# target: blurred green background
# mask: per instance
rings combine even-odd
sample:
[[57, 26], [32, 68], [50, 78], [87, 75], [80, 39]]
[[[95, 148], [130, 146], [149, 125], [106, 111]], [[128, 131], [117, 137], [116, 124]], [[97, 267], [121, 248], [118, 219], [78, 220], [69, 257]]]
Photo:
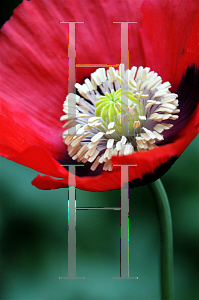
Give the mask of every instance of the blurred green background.
[[[100, 300], [111, 299], [156, 300], [160, 299], [160, 248], [159, 225], [154, 201], [147, 186], [130, 190], [130, 276], [138, 276], [139, 280], [115, 280], [111, 278], [119, 276], [119, 256], [120, 252], [119, 245], [120, 232], [119, 231], [120, 215], [119, 211], [77, 211], [77, 276], [87, 278], [83, 280], [59, 280], [59, 277], [67, 277], [67, 207], [68, 193], [67, 189], [44, 191], [39, 190], [32, 186], [30, 182], [38, 173], [1, 157], [1, 237], [2, 291], [1, 300], [28, 300], [75, 299]], [[199, 189], [198, 171], [199, 167], [198, 153], [199, 149], [199, 136], [189, 146], [168, 172], [161, 178], [166, 189], [170, 202], [173, 220], [174, 242], [175, 299], [199, 300], [199, 288], [198, 284], [199, 272], [199, 203], [198, 199]], [[77, 206], [120, 206], [120, 190], [105, 192], [89, 192], [77, 190]]]
[[[59, 280], [59, 277], [67, 276], [67, 207], [68, 193], [67, 189], [48, 191], [41, 191], [31, 185], [32, 180], [38, 173], [1, 157], [1, 292], [0, 299], [5, 300], [62, 300], [107, 300], [113, 299], [130, 300], [160, 300], [160, 243], [158, 218], [154, 201], [147, 186], [130, 190], [130, 276], [138, 276], [139, 280], [115, 280], [111, 278], [119, 276], [120, 266], [119, 258], [120, 252], [119, 237], [120, 211], [77, 211], [77, 276], [87, 278], [83, 280]], [[199, 300], [199, 288], [198, 284], [199, 274], [199, 203], [198, 199], [199, 191], [199, 136], [188, 147], [170, 170], [161, 178], [168, 195], [173, 219], [174, 241], [174, 260], [175, 300]], [[77, 206], [120, 206], [120, 190], [106, 192], [89, 192], [77, 190]], [[12, 9], [21, 1], [4, 2], [2, 23], [12, 15]]]

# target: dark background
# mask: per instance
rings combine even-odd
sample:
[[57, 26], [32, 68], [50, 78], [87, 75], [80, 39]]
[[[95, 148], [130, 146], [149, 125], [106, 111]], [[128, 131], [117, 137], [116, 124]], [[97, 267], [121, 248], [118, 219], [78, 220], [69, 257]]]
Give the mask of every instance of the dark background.
[[[38, 173], [1, 157], [1, 267], [2, 271], [1, 280], [1, 292], [0, 299], [5, 300], [49, 300], [53, 299], [76, 300], [107, 300], [113, 299], [130, 300], [160, 300], [160, 247], [159, 226], [155, 203], [147, 186], [130, 190], [130, 276], [138, 276], [139, 280], [115, 280], [111, 278], [119, 276], [119, 256], [120, 252], [119, 243], [120, 233], [119, 229], [120, 215], [119, 211], [77, 211], [77, 276], [87, 278], [83, 280], [59, 280], [59, 276], [67, 276], [67, 207], [68, 193], [67, 189], [48, 191], [41, 191], [31, 185], [32, 180]], [[175, 300], [199, 300], [199, 289], [198, 285], [199, 271], [199, 203], [198, 199], [199, 189], [199, 178], [198, 174], [199, 166], [199, 136], [188, 147], [170, 170], [162, 178], [170, 202], [173, 221], [174, 241], [174, 264]], [[120, 206], [120, 190], [106, 192], [89, 192], [77, 190], [77, 206]], [[1, 19], [2, 24], [10, 17], [14, 8], [21, 1], [8, 1], [3, 4]]]

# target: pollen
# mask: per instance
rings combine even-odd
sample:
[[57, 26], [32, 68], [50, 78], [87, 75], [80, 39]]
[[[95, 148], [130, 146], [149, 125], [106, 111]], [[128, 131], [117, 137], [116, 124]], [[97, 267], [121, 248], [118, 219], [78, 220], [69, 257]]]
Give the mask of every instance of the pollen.
[[59, 120], [67, 122], [62, 126], [67, 128], [63, 133], [63, 141], [68, 147], [68, 153], [73, 159], [83, 163], [90, 162], [92, 171], [96, 170], [99, 164], [103, 164], [103, 170], [112, 171], [113, 167], [111, 161], [112, 156], [130, 155], [135, 151], [148, 151], [156, 147], [159, 142], [164, 140], [164, 131], [172, 128], [171, 120], [175, 121], [178, 117], [179, 109], [177, 109], [178, 105], [177, 94], [172, 93], [168, 90], [172, 87], [169, 82], [162, 83], [162, 79], [156, 72], [152, 71], [148, 67], [144, 68], [142, 66], [138, 68], [134, 66], [129, 70], [125, 70], [124, 65], [120, 64], [118, 70], [112, 67], [107, 70], [100, 68], [91, 74], [91, 80], [86, 79], [83, 85], [76, 83], [75, 86], [79, 95], [69, 93], [64, 101], [63, 108], [64, 114]]

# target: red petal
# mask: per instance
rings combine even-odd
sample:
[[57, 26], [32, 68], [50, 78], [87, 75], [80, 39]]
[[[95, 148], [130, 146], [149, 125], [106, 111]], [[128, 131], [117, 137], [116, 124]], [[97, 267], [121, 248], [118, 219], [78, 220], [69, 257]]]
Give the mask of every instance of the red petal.
[[58, 129], [52, 125], [52, 127], [50, 128], [33, 117], [34, 116], [29, 115], [23, 110], [13, 105], [9, 104], [1, 99], [1, 109], [0, 113], [1, 119], [1, 127], [0, 154], [5, 157], [9, 158], [20, 153], [27, 148], [33, 145], [39, 145], [51, 152], [51, 155], [59, 159], [63, 157], [67, 151], [66, 147], [62, 141], [62, 137], [58, 134], [63, 132], [62, 128]]
[[47, 176], [41, 176], [39, 173], [37, 176], [32, 182], [33, 185], [42, 190], [48, 190], [52, 189], [67, 188], [68, 186], [68, 179], [62, 180], [58, 180], [54, 178]]
[[[97, 3], [89, 1], [79, 2], [78, 4], [73, 1], [62, 2], [60, 1], [36, 1], [25, 1], [14, 10], [14, 16], [3, 26], [1, 42], [1, 53], [3, 65], [1, 70], [2, 78], [2, 98], [20, 106], [24, 110], [49, 126], [59, 126], [59, 119], [62, 109], [62, 105], [67, 92], [68, 68], [68, 25], [59, 23], [59, 21], [84, 21], [86, 24], [77, 24], [76, 33], [76, 46], [77, 58], [76, 63], [87, 64], [87, 63], [96, 64], [120, 64], [120, 24], [113, 24], [113, 21], [138, 21], [138, 24], [131, 28], [131, 42], [130, 47], [140, 54], [132, 59], [138, 63], [142, 60], [139, 49], [139, 45], [136, 44], [138, 40], [138, 33], [141, 17], [141, 13], [139, 12], [141, 1], [137, 1], [136, 5], [132, 5], [130, 0], [123, 2], [117, 1], [101, 2]], [[77, 77], [84, 77], [89, 73], [83, 68], [78, 68], [77, 73]]]
[[[85, 21], [85, 24], [76, 24], [76, 50], [77, 54], [76, 63], [107, 64], [120, 64], [120, 46], [121, 34], [120, 24], [113, 24], [113, 21], [138, 21], [138, 24], [129, 24], [130, 46], [136, 52], [131, 61], [138, 64], [143, 61], [138, 32], [141, 23], [140, 0], [133, 5], [130, 0], [123, 2], [112, 0], [108, 2], [104, 1], [96, 3], [89, 0], [77, 3], [73, 1], [49, 1], [35, 0], [33, 1], [25, 1], [14, 10], [14, 15], [3, 27], [1, 33], [1, 57], [2, 65], [1, 69], [2, 125], [2, 131], [1, 154], [8, 158], [13, 155], [21, 152], [31, 145], [40, 145], [49, 150], [58, 159], [67, 150], [59, 136], [62, 132], [60, 119], [63, 102], [67, 94], [68, 66], [68, 25], [58, 23], [62, 21]], [[84, 68], [77, 68], [77, 78], [82, 79], [88, 74], [88, 70]]]
[[[87, 1], [82, 2], [84, 7], [80, 6], [83, 12], [79, 20], [85, 21], [85, 24], [81, 24], [77, 25], [77, 43], [76, 47], [77, 53], [77, 64], [119, 64], [121, 57], [121, 25], [113, 22], [132, 22], [136, 20], [137, 24], [129, 24], [129, 54], [130, 66], [134, 65], [138, 66], [144, 64], [144, 56], [138, 31], [141, 25], [142, 15], [140, 9], [142, 0], [130, 1], [132, 0], [122, 1], [94, 1], [88, 5]], [[87, 75], [95, 70], [92, 68], [87, 71]], [[85, 70], [83, 70], [81, 79], [85, 74]], [[78, 67], [77, 73], [81, 72]], [[79, 44], [78, 40], [81, 41]]]
[[[136, 179], [140, 179], [139, 184], [140, 185], [144, 184], [143, 177], [151, 173], [151, 181], [159, 178], [160, 177], [154, 178], [152, 175], [154, 175], [156, 169], [161, 167], [171, 159], [174, 158], [173, 163], [176, 158], [179, 157], [184, 150], [195, 137], [199, 131], [199, 104], [191, 120], [184, 130], [179, 134], [179, 138], [173, 143], [158, 147], [152, 150], [144, 152], [136, 152], [132, 154], [127, 156], [115, 157], [112, 158], [112, 163], [116, 165], [120, 164], [129, 165], [133, 164], [138, 166], [129, 167], [129, 181], [133, 182], [132, 181]], [[114, 167], [114, 171], [110, 172], [103, 171], [103, 173], [97, 176], [89, 177], [76, 177], [76, 187], [83, 190], [94, 191], [103, 191], [121, 188], [121, 167]], [[41, 189], [54, 189], [62, 187], [68, 187], [68, 180], [67, 176], [64, 180], [59, 180], [44, 176], [39, 175], [33, 180], [32, 184]], [[160, 170], [161, 177], [164, 173], [164, 170]], [[172, 165], [170, 163], [169, 167]]]
[[194, 0], [187, 1], [175, 0], [176, 1], [166, 0], [161, 1], [155, 0], [153, 2], [147, 1], [144, 2], [142, 7], [143, 17], [143, 23], [140, 32], [142, 40], [145, 58], [148, 66], [162, 76], [164, 81], [169, 80], [173, 86], [177, 86], [183, 74], [186, 70], [188, 64], [199, 64], [199, 37], [198, 33], [199, 23], [199, 2]]
[[37, 171], [51, 176], [63, 178], [67, 178], [68, 174], [68, 171], [62, 166], [60, 164], [57, 160], [52, 157], [51, 153], [45, 149], [41, 147], [37, 146], [31, 146], [19, 154], [11, 156], [8, 158], [20, 164], [24, 165]]

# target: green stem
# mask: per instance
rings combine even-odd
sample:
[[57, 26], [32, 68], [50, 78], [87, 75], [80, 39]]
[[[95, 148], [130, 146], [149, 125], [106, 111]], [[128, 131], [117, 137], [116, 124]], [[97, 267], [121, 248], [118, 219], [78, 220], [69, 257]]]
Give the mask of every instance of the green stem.
[[156, 201], [160, 221], [161, 247], [161, 290], [162, 300], [173, 300], [173, 243], [172, 228], [172, 224], [170, 208], [168, 198], [165, 191], [164, 187], [160, 179], [159, 179], [153, 183], [149, 184], [149, 186]]

